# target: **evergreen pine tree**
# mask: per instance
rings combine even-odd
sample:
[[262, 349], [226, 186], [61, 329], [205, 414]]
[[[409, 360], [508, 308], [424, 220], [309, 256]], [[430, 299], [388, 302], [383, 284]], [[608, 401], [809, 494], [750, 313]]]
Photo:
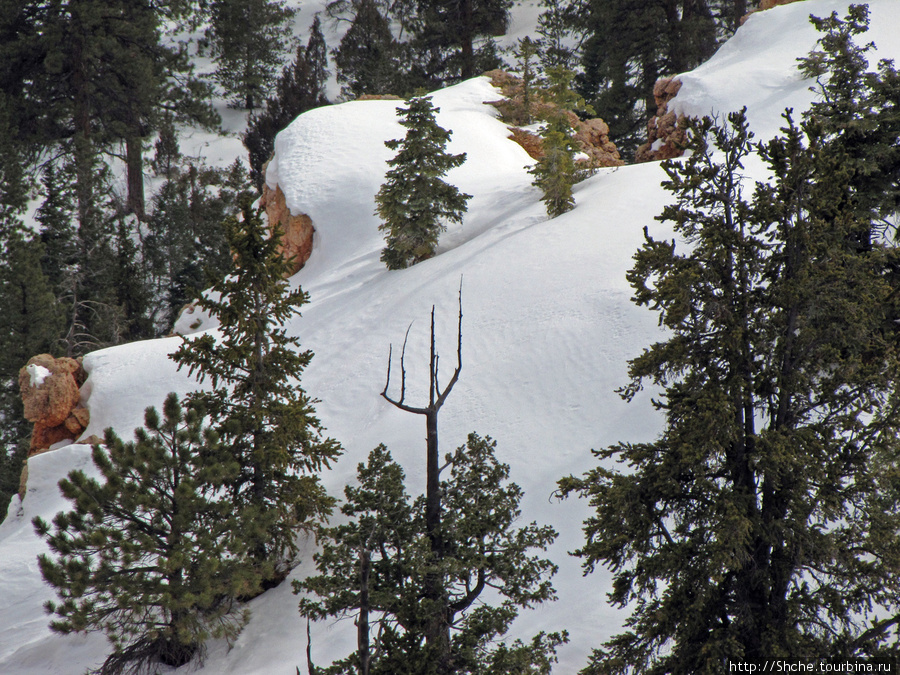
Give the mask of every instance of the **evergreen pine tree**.
[[306, 47], [298, 46], [294, 62], [282, 71], [274, 96], [266, 100], [265, 108], [260, 114], [251, 116], [242, 140], [249, 153], [251, 177], [261, 192], [265, 180], [263, 166], [273, 156], [275, 136], [303, 112], [329, 103], [325, 91], [328, 76], [327, 59], [327, 50], [318, 15], [310, 26], [310, 36]]
[[46, 603], [46, 610], [58, 616], [50, 625], [55, 632], [104, 631], [112, 645], [112, 651], [98, 672], [110, 675], [158, 665], [179, 666], [203, 655], [205, 641], [215, 636], [233, 642], [248, 617], [230, 600], [248, 590], [250, 582], [241, 575], [240, 559], [226, 547], [237, 524], [229, 502], [212, 488], [238, 473], [236, 461], [222, 462], [215, 433], [203, 424], [203, 414], [193, 407], [183, 408], [174, 393], [165, 400], [162, 420], [154, 408], [147, 408], [144, 429], [135, 429], [135, 441], [125, 443], [107, 428], [104, 448], [95, 444], [92, 457], [102, 482], [77, 469], [60, 482], [61, 493], [72, 503], [72, 510], [58, 513], [51, 524], [35, 517], [34, 528], [48, 543], [54, 556], [43, 554], [38, 559], [44, 579], [55, 588], [60, 600]]
[[465, 153], [451, 155], [444, 150], [452, 132], [439, 127], [434, 116], [439, 112], [428, 97], [416, 97], [407, 102], [408, 108], [397, 108], [401, 116], [400, 124], [408, 130], [404, 139], [384, 142], [387, 147], [398, 152], [387, 164], [391, 167], [375, 199], [377, 205], [376, 213], [383, 221], [379, 229], [386, 232], [386, 246], [382, 252], [381, 259], [389, 269], [400, 269], [434, 256], [439, 234], [447, 229], [442, 221], [461, 222], [471, 197], [441, 179], [450, 169], [460, 166], [465, 160]]
[[571, 15], [578, 24], [576, 28], [582, 35], [581, 60], [582, 69], [578, 79], [578, 90], [610, 127], [610, 136], [624, 155], [631, 155], [644, 137], [646, 120], [655, 108], [653, 89], [657, 79], [665, 75], [683, 72], [695, 67], [711, 56], [717, 46], [715, 22], [706, 0], [590, 0], [585, 10]]
[[432, 88], [470, 78], [492, 69], [500, 67], [501, 63], [493, 37], [505, 34], [509, 21], [509, 10], [512, 5], [511, 0], [417, 0], [417, 20], [411, 45], [422, 80], [417, 84]]
[[[431, 673], [548, 673], [557, 646], [566, 639], [564, 634], [539, 634], [531, 644], [498, 642], [520, 610], [555, 597], [549, 578], [557, 567], [532, 553], [534, 549], [544, 550], [557, 536], [551, 528], [530, 524], [519, 528], [513, 527], [522, 493], [517, 485], [508, 482], [509, 467], [496, 461], [494, 441], [471, 433], [466, 444], [445, 457], [450, 477], [440, 485], [444, 496], [443, 528], [448, 550], [439, 561], [431, 553], [425, 519], [425, 495], [411, 501], [405, 489], [403, 471], [383, 445], [370, 452], [368, 463], [358, 466], [358, 485], [345, 487], [346, 500], [340, 511], [351, 520], [346, 524], [323, 529], [318, 533], [322, 549], [315, 557], [319, 574], [294, 583], [295, 591], [314, 594], [300, 601], [301, 614], [309, 618], [354, 617], [358, 636], [356, 652], [321, 672], [328, 674], [380, 675], [427, 675]], [[441, 580], [448, 628], [452, 630], [449, 670], [441, 670], [438, 656], [426, 642], [429, 609], [424, 603], [426, 577], [437, 574]], [[499, 591], [500, 604], [489, 604], [480, 598], [487, 587]], [[508, 668], [514, 662], [519, 670]]]
[[877, 72], [869, 71], [867, 54], [874, 44], [858, 45], [853, 39], [868, 30], [868, 7], [864, 5], [851, 5], [845, 18], [840, 19], [835, 11], [827, 18], [810, 17], [812, 24], [823, 34], [818, 43], [820, 48], [800, 60], [800, 68], [805, 75], [816, 78], [816, 99], [804, 116], [821, 125], [831, 151], [842, 156], [842, 160], [853, 173], [849, 198], [854, 199], [860, 212], [874, 216], [872, 230], [865, 233], [855, 245], [862, 250], [870, 249], [872, 237], [894, 228], [893, 218], [900, 209], [900, 86], [900, 76], [890, 61], [881, 61]]
[[537, 59], [542, 54], [541, 43], [526, 36], [518, 41], [514, 54], [517, 58], [522, 82], [522, 113], [512, 115], [514, 123], [526, 125], [530, 125], [533, 120], [532, 115], [536, 97], [535, 95], [536, 83], [540, 80], [536, 71]]
[[[63, 168], [63, 175], [75, 175], [74, 200], [76, 227], [73, 264], [60, 266], [61, 274], [57, 295], [65, 308], [66, 324], [62, 341], [67, 356], [75, 357], [96, 349], [117, 344], [123, 340], [130, 320], [120, 302], [118, 283], [120, 278], [117, 264], [123, 260], [118, 256], [117, 235], [120, 214], [110, 182], [109, 169], [98, 153], [91, 151], [91, 159], [85, 166], [89, 169], [84, 176], [77, 177], [81, 170], [74, 161]], [[65, 239], [67, 235], [64, 209], [54, 212], [45, 232], [49, 237], [57, 233], [64, 239], [59, 242], [66, 249]], [[91, 193], [86, 196], [78, 194], [84, 189]], [[48, 259], [47, 264], [52, 266], [55, 262]]]
[[286, 277], [287, 264], [280, 250], [280, 232], [269, 232], [247, 198], [243, 206], [243, 219], [231, 218], [225, 220], [226, 235], [234, 257], [234, 273], [216, 283], [197, 302], [200, 307], [220, 322], [217, 334], [208, 333], [186, 340], [171, 357], [210, 388], [193, 394], [192, 400], [200, 401], [216, 424], [224, 454], [240, 466], [239, 474], [222, 487], [228, 491], [239, 525], [234, 534], [252, 561], [259, 586], [282, 580], [293, 563], [297, 530], [314, 526], [330, 511], [332, 501], [325, 493], [315, 473], [337, 458], [341, 448], [336, 441], [324, 437], [313, 407], [315, 402], [300, 386], [300, 376], [312, 357], [312, 351], [301, 351], [298, 339], [287, 335], [286, 325], [307, 301], [307, 294], [299, 288], [292, 291]]
[[401, 68], [399, 60], [400, 47], [391, 32], [387, 18], [381, 14], [374, 0], [360, 0], [354, 19], [334, 53], [338, 82], [343, 83], [342, 92], [345, 97], [357, 98], [363, 94], [394, 94], [403, 93]]
[[41, 270], [42, 245], [40, 241], [20, 230], [15, 230], [0, 239], [4, 260], [0, 268], [0, 314], [3, 318], [3, 328], [0, 332], [0, 515], [5, 515], [10, 498], [18, 491], [20, 475], [29, 443], [32, 425], [25, 420], [18, 384], [18, 372], [33, 355], [52, 351], [62, 328], [62, 309], [54, 297], [50, 283]]
[[217, 64], [215, 78], [229, 99], [232, 106], [249, 110], [251, 114], [263, 103], [275, 84], [271, 73], [283, 64], [285, 55], [291, 47], [291, 32], [290, 21], [296, 12], [282, 0], [215, 0], [211, 6], [211, 26], [207, 35]]
[[77, 252], [77, 232], [74, 217], [73, 191], [71, 185], [72, 174], [49, 163], [43, 168], [42, 175], [43, 200], [36, 213], [36, 219], [40, 225], [40, 236], [44, 246], [44, 255], [42, 259], [42, 268], [57, 295], [61, 295], [61, 288], [68, 273], [78, 264]]
[[584, 175], [576, 166], [575, 156], [581, 149], [572, 136], [573, 132], [568, 115], [572, 109], [591, 110], [571, 88], [574, 72], [561, 67], [549, 67], [547, 71], [548, 85], [544, 91], [544, 98], [553, 105], [540, 132], [542, 143], [542, 155], [530, 169], [529, 173], [535, 176], [534, 185], [542, 190], [542, 199], [551, 218], [561, 215], [574, 208], [575, 204], [572, 188]]
[[158, 176], [165, 179], [151, 201], [152, 209], [146, 221], [142, 249], [143, 273], [149, 286], [150, 300], [148, 315], [158, 334], [168, 332], [181, 309], [213, 280], [220, 279], [232, 269], [231, 254], [221, 222], [239, 211], [241, 199], [252, 191], [246, 170], [238, 160], [229, 169], [216, 169], [182, 156], [171, 128], [160, 135], [153, 164]]
[[[774, 177], [747, 199], [740, 171], [753, 146], [743, 113], [733, 113], [726, 129], [706, 119], [693, 127], [688, 160], [665, 165], [674, 199], [658, 219], [670, 221], [690, 247], [679, 254], [675, 243], [648, 238], [628, 275], [637, 304], [655, 309], [671, 335], [630, 362], [631, 384], [621, 392], [628, 399], [648, 380], [664, 390], [656, 405], [666, 416], [665, 431], [655, 443], [623, 443], [595, 452], [602, 466], [560, 482], [563, 494], [577, 493], [589, 499], [595, 512], [585, 524], [586, 542], [578, 552], [588, 572], [601, 563], [613, 570], [612, 603], [632, 607], [627, 629], [596, 651], [584, 673], [719, 673], [728, 663], [760, 659], [881, 657], [897, 655], [894, 633], [900, 617], [895, 581], [900, 570], [900, 491], [893, 477], [900, 466], [897, 332], [884, 333], [884, 319], [897, 311], [896, 289], [882, 272], [897, 262], [897, 250], [877, 244], [863, 256], [846, 245], [853, 235], [870, 226], [846, 199], [853, 173], [831, 154], [817, 124], [794, 125], [788, 114], [784, 134], [758, 150]], [[627, 466], [626, 472], [612, 469], [611, 460]]]
[[193, 5], [182, 0], [162, 0], [152, 3], [135, 3], [124, 0], [73, 0], [65, 4], [28, 2], [28, 12], [36, 25], [22, 41], [22, 50], [44, 67], [28, 86], [28, 104], [42, 110], [35, 122], [37, 140], [44, 144], [59, 144], [75, 165], [79, 221], [84, 219], [91, 193], [89, 186], [94, 154], [116, 152], [123, 144], [127, 171], [127, 195], [122, 206], [142, 219], [144, 213], [143, 174], [143, 146], [164, 114], [176, 114], [180, 121], [194, 122], [208, 128], [216, 126], [219, 120], [209, 101], [210, 88], [194, 77], [185, 46], [164, 37], [164, 26], [176, 28], [190, 13]]
[[537, 30], [542, 47], [540, 54], [542, 63], [545, 68], [558, 67], [571, 70], [575, 67], [576, 51], [572, 44], [572, 34], [577, 23], [578, 3], [564, 0], [541, 0], [542, 11], [538, 18]]

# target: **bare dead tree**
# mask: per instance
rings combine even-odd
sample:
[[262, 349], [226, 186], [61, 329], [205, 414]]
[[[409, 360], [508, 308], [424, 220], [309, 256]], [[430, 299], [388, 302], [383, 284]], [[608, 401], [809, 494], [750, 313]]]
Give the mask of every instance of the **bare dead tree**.
[[[462, 367], [462, 303], [461, 298], [462, 284], [460, 284], [459, 300], [457, 361], [453, 374], [445, 387], [441, 388], [439, 381], [439, 357], [436, 349], [435, 328], [435, 308], [432, 306], [431, 319], [429, 389], [428, 405], [422, 406], [413, 406], [406, 403], [406, 379], [405, 356], [409, 328], [405, 336], [400, 360], [401, 378], [399, 398], [393, 398], [387, 393], [390, 386], [392, 363], [392, 346], [389, 355], [385, 388], [381, 393], [382, 397], [400, 410], [424, 416], [426, 420], [426, 494], [425, 515], [426, 533], [429, 539], [431, 553], [436, 563], [444, 558], [445, 544], [441, 529], [440, 458], [438, 436], [438, 413], [458, 380]], [[426, 643], [433, 648], [438, 656], [438, 673], [450, 673], [450, 625], [451, 611], [441, 572], [433, 572], [426, 576], [424, 582], [425, 605], [430, 613], [426, 630]], [[436, 564], [435, 569], [441, 568]]]

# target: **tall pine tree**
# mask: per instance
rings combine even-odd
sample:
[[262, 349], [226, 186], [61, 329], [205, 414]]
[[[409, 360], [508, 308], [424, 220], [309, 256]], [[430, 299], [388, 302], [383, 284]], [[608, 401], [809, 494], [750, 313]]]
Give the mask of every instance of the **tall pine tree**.
[[632, 154], [645, 133], [646, 120], [655, 109], [653, 88], [658, 78], [683, 72], [695, 67], [711, 56], [717, 46], [715, 22], [706, 0], [590, 0], [585, 9], [571, 15], [582, 38], [581, 57], [582, 70], [578, 79], [579, 92], [609, 125], [611, 138], [625, 155]]
[[655, 309], [671, 335], [630, 362], [631, 383], [622, 393], [629, 399], [648, 381], [663, 389], [656, 406], [665, 414], [666, 426], [658, 441], [623, 443], [595, 452], [602, 466], [560, 482], [563, 493], [578, 493], [589, 500], [595, 512], [585, 523], [586, 542], [578, 552], [588, 572], [601, 563], [613, 571], [612, 603], [632, 608], [625, 630], [596, 651], [584, 673], [718, 673], [730, 663], [769, 658], [897, 657], [896, 630], [900, 617], [895, 581], [900, 570], [900, 496], [896, 476], [900, 466], [900, 395], [895, 376], [900, 360], [897, 331], [883, 328], [899, 308], [896, 289], [884, 272], [897, 264], [897, 250], [878, 244], [862, 255], [846, 243], [871, 226], [848, 198], [853, 173], [830, 148], [817, 123], [794, 124], [788, 113], [784, 134], [757, 150], [774, 177], [747, 198], [740, 171], [753, 148], [743, 113], [733, 113], [726, 128], [705, 120], [693, 126], [688, 160], [665, 165], [674, 199], [658, 219], [670, 221], [690, 247], [679, 253], [674, 242], [646, 238], [628, 275], [637, 304]]
[[411, 42], [421, 85], [433, 88], [477, 76], [485, 71], [500, 67], [501, 63], [493, 37], [505, 35], [508, 25], [511, 0], [442, 0], [434, 1], [418, 0], [417, 5], [417, 24]]
[[107, 428], [104, 448], [95, 444], [92, 457], [102, 482], [77, 469], [60, 482], [60, 491], [72, 504], [72, 510], [58, 513], [51, 524], [35, 517], [34, 526], [55, 555], [42, 554], [38, 559], [44, 579], [56, 589], [60, 601], [46, 603], [46, 610], [58, 616], [50, 625], [55, 632], [104, 631], [113, 649], [98, 672], [104, 675], [142, 671], [160, 664], [177, 667], [203, 656], [205, 641], [216, 636], [234, 642], [248, 616], [231, 600], [252, 588], [252, 581], [243, 576], [239, 556], [227, 548], [237, 521], [231, 505], [215, 487], [231, 479], [238, 471], [236, 460], [222, 463], [216, 434], [204, 425], [204, 413], [191, 406], [184, 408], [173, 393], [165, 400], [162, 419], [152, 406], [145, 413], [145, 428], [135, 430], [135, 441], [125, 443]]
[[398, 152], [387, 164], [391, 167], [375, 199], [377, 205], [376, 214], [384, 221], [378, 228], [386, 233], [386, 246], [382, 252], [381, 259], [389, 269], [400, 269], [432, 257], [435, 251], [439, 234], [447, 228], [442, 221], [461, 222], [469, 196], [441, 179], [450, 169], [460, 166], [465, 160], [465, 153], [451, 155], [444, 150], [452, 132], [439, 127], [434, 116], [438, 111], [427, 96], [409, 99], [407, 108], [397, 108], [401, 116], [400, 124], [407, 129], [406, 138], [384, 142], [387, 147]]
[[275, 136], [304, 111], [330, 103], [325, 94], [328, 75], [327, 48], [317, 15], [310, 27], [310, 36], [306, 47], [298, 46], [294, 62], [283, 70], [273, 97], [267, 98], [264, 110], [250, 118], [247, 130], [241, 138], [249, 153], [251, 177], [261, 192], [265, 179], [263, 167], [274, 154]]
[[[425, 496], [412, 500], [404, 489], [405, 474], [384, 446], [378, 446], [358, 468], [358, 484], [345, 487], [346, 500], [340, 511], [351, 519], [347, 524], [322, 529], [318, 535], [323, 550], [315, 556], [319, 574], [295, 583], [295, 591], [314, 594], [301, 600], [301, 613], [309, 618], [352, 617], [357, 627], [357, 651], [326, 669], [325, 673], [356, 675], [428, 675], [432, 673], [548, 673], [558, 645], [565, 641], [565, 634], [540, 634], [530, 643], [500, 641], [521, 607], [531, 607], [555, 597], [549, 578], [557, 567], [533, 553], [545, 549], [557, 535], [551, 528], [531, 524], [515, 528], [522, 491], [508, 480], [509, 467], [495, 460], [495, 441], [471, 433], [466, 444], [445, 457], [450, 476], [440, 484], [445, 502], [444, 532], [448, 550], [439, 561], [431, 554], [425, 523]], [[443, 666], [441, 657], [426, 642], [430, 609], [423, 601], [426, 577], [437, 573], [441, 578], [446, 625], [450, 633], [449, 658]], [[481, 597], [490, 587], [502, 598], [496, 605]]]
[[381, 14], [375, 0], [361, 0], [352, 23], [334, 53], [338, 81], [343, 84], [342, 93], [347, 97], [357, 98], [363, 94], [402, 94], [404, 85], [400, 59], [401, 45], [394, 39], [387, 18]]
[[287, 266], [280, 249], [280, 231], [269, 231], [246, 199], [241, 220], [229, 218], [224, 225], [234, 259], [234, 273], [213, 285], [198, 301], [200, 307], [219, 321], [219, 330], [185, 340], [171, 358], [210, 388], [193, 394], [216, 423], [226, 461], [237, 461], [240, 473], [223, 486], [229, 493], [239, 525], [234, 534], [253, 563], [260, 587], [282, 580], [295, 561], [297, 529], [311, 528], [329, 513], [332, 503], [315, 475], [337, 457], [341, 448], [335, 440], [326, 437], [314, 410], [315, 401], [301, 388], [300, 377], [313, 356], [311, 350], [301, 351], [299, 341], [287, 333], [289, 323], [309, 299], [301, 288], [292, 290], [286, 276]]
[[839, 18], [836, 12], [825, 18], [811, 17], [811, 22], [823, 35], [818, 41], [819, 48], [800, 60], [801, 71], [807, 76], [816, 78], [816, 85], [812, 90], [818, 94], [807, 115], [821, 125], [833, 152], [840, 153], [853, 174], [848, 198], [853, 199], [861, 213], [875, 213], [872, 229], [855, 244], [862, 250], [870, 248], [873, 239], [895, 228], [894, 218], [900, 209], [900, 76], [891, 61], [881, 61], [877, 71], [869, 71], [867, 53], [875, 46], [871, 43], [862, 46], [855, 43], [856, 36], [863, 35], [868, 28], [868, 7], [864, 5], [851, 5], [845, 18]]
[[553, 105], [545, 115], [546, 123], [541, 127], [542, 155], [528, 172], [536, 177], [532, 184], [541, 189], [548, 214], [552, 219], [574, 208], [575, 202], [572, 190], [574, 184], [587, 175], [576, 166], [575, 155], [581, 150], [573, 136], [573, 131], [569, 117], [572, 110], [591, 111], [590, 107], [570, 88], [575, 73], [560, 66], [552, 66], [547, 69], [547, 85], [543, 92], [543, 98]]
[[215, 78], [229, 99], [232, 106], [249, 110], [251, 114], [262, 104], [275, 85], [275, 79], [272, 75], [283, 63], [291, 47], [291, 30], [290, 21], [296, 12], [282, 0], [215, 0], [211, 5], [211, 23], [207, 36], [217, 63]]

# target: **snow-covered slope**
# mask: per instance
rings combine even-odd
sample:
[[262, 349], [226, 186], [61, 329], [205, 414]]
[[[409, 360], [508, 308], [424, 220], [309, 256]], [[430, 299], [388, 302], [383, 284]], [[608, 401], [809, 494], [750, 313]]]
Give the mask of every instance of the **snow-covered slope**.
[[[626, 380], [626, 361], [661, 335], [654, 314], [634, 307], [624, 278], [645, 226], [664, 237], [668, 226], [653, 221], [665, 201], [658, 163], [607, 169], [576, 187], [577, 209], [548, 221], [526, 168], [530, 160], [484, 103], [499, 95], [480, 77], [434, 94], [441, 125], [454, 131], [450, 151], [467, 153], [468, 161], [448, 178], [473, 196], [465, 222], [443, 234], [438, 256], [407, 270], [387, 272], [377, 258], [383, 243], [372, 203], [391, 154], [382, 141], [403, 136], [391, 101], [354, 102], [308, 112], [280, 135], [268, 180], [281, 186], [293, 211], [310, 213], [318, 231], [311, 260], [293, 279], [311, 294], [311, 302], [290, 327], [316, 355], [303, 380], [330, 435], [342, 441], [346, 454], [323, 480], [336, 496], [371, 448], [384, 441], [410, 474], [412, 491], [422, 488], [424, 469], [423, 419], [398, 411], [381, 399], [389, 344], [399, 344], [412, 321], [407, 356], [411, 401], [422, 395], [427, 377], [428, 312], [437, 307], [438, 345], [449, 365], [454, 354], [458, 289], [462, 282], [464, 363], [461, 379], [440, 415], [441, 437], [445, 451], [463, 443], [470, 430], [497, 439], [499, 456], [525, 491], [523, 520], [552, 524], [561, 534], [550, 555], [561, 566], [555, 582], [560, 600], [520, 616], [513, 636], [526, 638], [540, 630], [568, 629], [572, 642], [561, 649], [558, 673], [575, 673], [588, 652], [619, 629], [624, 615], [604, 604], [609, 578], [602, 570], [583, 578], [578, 560], [566, 554], [581, 544], [581, 523], [589, 512], [583, 503], [557, 501], [552, 497], [557, 478], [592, 466], [590, 450], [618, 441], [652, 440], [662, 426], [646, 392], [627, 405], [614, 393]], [[0, 531], [0, 673], [6, 675], [78, 674], [104, 660], [106, 644], [99, 635], [60, 637], [50, 633], [41, 605], [53, 592], [42, 583], [34, 557], [46, 549], [29, 524], [36, 514], [48, 519], [66, 506], [54, 484], [72, 468], [90, 468], [89, 447], [72, 445], [30, 459], [28, 493], [21, 504], [15, 497]], [[793, 66], [818, 37], [805, 17], [846, 10], [846, 1], [809, 0], [755, 15], [709, 63], [686, 75], [676, 105], [690, 113], [733, 110], [748, 104], [752, 126], [763, 136], [776, 131], [783, 106], [804, 107], [811, 97]], [[113, 425], [122, 436], [141, 424], [144, 407], [161, 404], [167, 391], [188, 392], [194, 384], [166, 358], [179, 342], [174, 337], [95, 352], [84, 360], [90, 376], [84, 395], [92, 417], [88, 435]], [[212, 643], [202, 674], [291, 674], [305, 659], [305, 628], [287, 583], [252, 602], [252, 620], [232, 650]], [[873, 34], [883, 56], [900, 55], [900, 2], [872, 0]], [[347, 621], [313, 626], [313, 656], [324, 665], [350, 650], [354, 627]], [[309, 573], [308, 561], [294, 575]]]

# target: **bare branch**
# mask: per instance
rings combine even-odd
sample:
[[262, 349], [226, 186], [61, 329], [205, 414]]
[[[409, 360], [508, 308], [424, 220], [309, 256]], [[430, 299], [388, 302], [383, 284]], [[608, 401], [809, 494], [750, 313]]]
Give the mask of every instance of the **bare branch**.
[[412, 322], [406, 332], [401, 353], [401, 385], [400, 398], [395, 400], [390, 397], [387, 392], [390, 382], [391, 367], [392, 345], [389, 351], [389, 359], [385, 387], [381, 394], [384, 399], [396, 407], [407, 412], [418, 414], [427, 414], [430, 409], [413, 407], [405, 404], [406, 373], [405, 366], [405, 354], [409, 333], [411, 329]]
[[463, 316], [462, 307], [462, 279], [461, 277], [459, 292], [458, 336], [457, 366], [451, 379], [446, 388], [439, 395], [435, 405], [438, 410], [441, 407], [458, 379], [462, 368], [462, 320]]

